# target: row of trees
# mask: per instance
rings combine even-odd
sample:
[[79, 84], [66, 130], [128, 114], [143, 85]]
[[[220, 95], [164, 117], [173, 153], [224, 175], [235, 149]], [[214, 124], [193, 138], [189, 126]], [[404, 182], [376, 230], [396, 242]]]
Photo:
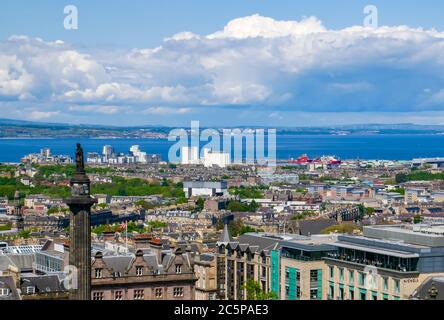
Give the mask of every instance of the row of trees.
[[258, 204], [253, 200], [249, 204], [243, 203], [239, 201], [230, 201], [227, 206], [227, 209], [232, 212], [254, 212], [261, 206]]
[[[153, 229], [165, 228], [169, 225], [166, 222], [155, 220], [148, 222], [148, 228], [142, 225], [135, 222], [127, 222], [127, 230], [129, 233], [133, 232], [142, 233], [150, 232]], [[114, 224], [110, 225], [101, 225], [96, 227], [92, 229], [92, 232], [99, 235], [105, 232], [125, 232], [126, 230], [121, 224]]]
[[[235, 219], [228, 224], [229, 231], [230, 233], [233, 237], [237, 237], [244, 234], [249, 233], [264, 232], [264, 230], [259, 228], [259, 229], [254, 228], [250, 226], [245, 225], [241, 219]], [[224, 228], [222, 221], [219, 221], [216, 226], [216, 229], [221, 230]]]
[[113, 196], [136, 196], [159, 195], [168, 198], [186, 198], [181, 184], [171, 184], [165, 181], [159, 184], [148, 184], [146, 180], [135, 178], [137, 179], [127, 179], [120, 177], [113, 177], [112, 183], [96, 184], [92, 186], [92, 193], [99, 194], [107, 194]]
[[444, 180], [444, 173], [432, 173], [425, 171], [416, 171], [414, 170], [409, 173], [399, 173], [397, 174], [395, 180], [397, 184], [402, 183], [410, 181], [427, 181], [440, 180]]
[[246, 187], [242, 186], [240, 187], [233, 187], [229, 189], [229, 193], [232, 195], [238, 196], [242, 199], [262, 199], [264, 195], [263, 192], [269, 188], [265, 187]]

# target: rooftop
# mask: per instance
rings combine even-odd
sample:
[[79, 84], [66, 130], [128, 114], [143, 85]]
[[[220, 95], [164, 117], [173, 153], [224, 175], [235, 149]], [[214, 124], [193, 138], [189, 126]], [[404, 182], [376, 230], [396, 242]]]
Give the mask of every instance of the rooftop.
[[414, 226], [408, 225], [392, 225], [370, 226], [363, 227], [363, 232], [365, 237], [387, 240], [397, 241], [399, 243], [414, 245], [425, 247], [444, 247], [444, 225], [431, 225], [419, 224]]

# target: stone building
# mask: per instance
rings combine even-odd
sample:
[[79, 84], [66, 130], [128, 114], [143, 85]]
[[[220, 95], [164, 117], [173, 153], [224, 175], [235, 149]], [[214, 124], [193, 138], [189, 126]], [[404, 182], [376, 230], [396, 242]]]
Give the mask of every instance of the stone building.
[[216, 265], [216, 258], [214, 254], [210, 253], [204, 253], [200, 255], [195, 257], [194, 262], [194, 269], [197, 279], [195, 291], [195, 300], [214, 300], [217, 298]]
[[160, 239], [152, 239], [147, 246], [139, 244], [135, 254], [121, 255], [105, 255], [101, 252], [96, 252], [91, 266], [92, 280], [92, 291], [91, 295], [93, 300], [193, 300], [195, 296], [195, 283], [197, 279], [194, 273], [193, 259], [190, 253], [180, 247], [163, 251]]

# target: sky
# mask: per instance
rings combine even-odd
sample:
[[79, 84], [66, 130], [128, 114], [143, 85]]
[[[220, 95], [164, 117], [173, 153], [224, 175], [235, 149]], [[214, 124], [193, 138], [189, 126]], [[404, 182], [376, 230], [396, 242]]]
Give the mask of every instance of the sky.
[[[336, 1], [260, 0], [223, 0], [105, 1], [3, 0], [0, 5], [0, 109], [2, 118], [40, 121], [120, 125], [157, 125], [184, 126], [197, 119], [204, 126], [318, 126], [336, 124], [393, 123], [444, 124], [444, 3], [434, 0], [412, 1], [380, 1], [340, 0]], [[64, 26], [66, 5], [74, 5], [78, 11], [78, 30], [67, 30]], [[364, 7], [373, 5], [371, 12], [364, 13]]]

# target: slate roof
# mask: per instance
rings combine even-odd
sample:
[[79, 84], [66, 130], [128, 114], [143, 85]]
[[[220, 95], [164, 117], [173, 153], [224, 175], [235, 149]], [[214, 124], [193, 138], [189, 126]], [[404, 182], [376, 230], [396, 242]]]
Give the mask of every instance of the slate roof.
[[34, 254], [8, 254], [4, 255], [0, 255], [0, 271], [4, 271], [8, 270], [10, 266], [17, 268], [20, 272], [32, 271], [33, 267], [32, 267], [35, 260], [35, 258]]
[[321, 234], [322, 230], [323, 230], [329, 227], [337, 224], [336, 220], [332, 219], [323, 219], [321, 220], [308, 220], [300, 221], [299, 224], [299, 234], [304, 236], [308, 236], [312, 235]]
[[56, 275], [37, 275], [32, 274], [28, 275], [21, 276], [20, 284], [21, 290], [24, 295], [27, 287], [34, 287], [36, 293], [42, 293], [61, 292], [65, 291], [62, 285], [58, 276]]
[[436, 300], [444, 300], [444, 277], [430, 277], [430, 278], [423, 282], [412, 295], [410, 299], [417, 300], [431, 300], [430, 294], [430, 290], [432, 287], [437, 290], [436, 293], [437, 293]]
[[111, 256], [104, 256], [103, 259], [104, 262], [111, 272], [119, 272], [122, 274], [124, 274], [126, 270], [133, 258], [132, 256], [125, 256], [121, 255], [117, 256], [113, 256], [109, 255]]
[[204, 261], [209, 262], [213, 261], [215, 257], [214, 254], [205, 253], [203, 254], [199, 255], [200, 261]]
[[280, 243], [283, 239], [277, 238], [265, 237], [246, 234], [239, 236], [239, 243], [245, 243], [250, 245], [251, 246], [257, 246], [259, 251], [265, 251], [277, 249], [280, 247]]
[[20, 296], [17, 289], [13, 279], [12, 276], [0, 276], [0, 288], [5, 289], [9, 289], [10, 293], [6, 296], [0, 296], [0, 301], [5, 300], [20, 300]]

